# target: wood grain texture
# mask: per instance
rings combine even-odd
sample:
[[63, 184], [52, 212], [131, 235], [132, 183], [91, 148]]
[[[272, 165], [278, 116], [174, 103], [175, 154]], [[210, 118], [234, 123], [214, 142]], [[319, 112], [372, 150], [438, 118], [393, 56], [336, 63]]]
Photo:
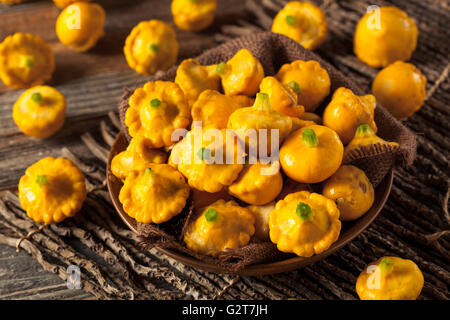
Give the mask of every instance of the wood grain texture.
[[24, 252], [17, 253], [14, 248], [1, 244], [0, 247], [0, 300], [9, 299], [84, 299], [92, 297], [92, 295], [81, 290], [69, 290], [66, 285], [59, 277], [44, 270], [38, 262], [30, 258], [28, 254]]

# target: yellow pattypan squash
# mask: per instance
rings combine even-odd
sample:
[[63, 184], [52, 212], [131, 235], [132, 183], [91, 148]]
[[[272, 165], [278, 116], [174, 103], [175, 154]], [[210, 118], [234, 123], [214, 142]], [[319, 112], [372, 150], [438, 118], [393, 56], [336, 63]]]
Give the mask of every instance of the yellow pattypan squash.
[[95, 46], [98, 41], [104, 34], [104, 27], [106, 15], [104, 10], [99, 4], [84, 2], [76, 2], [66, 7], [65, 7], [58, 17], [56, 23], [56, 33], [61, 43], [77, 51], [84, 52]]
[[54, 134], [62, 128], [65, 119], [66, 105], [65, 97], [57, 90], [48, 86], [37, 86], [25, 91], [14, 104], [13, 111], [13, 118], [15, 123], [24, 134], [35, 137], [42, 138], [46, 138]]
[[169, 159], [169, 163], [180, 171], [187, 179], [190, 186], [201, 191], [206, 191], [211, 193], [215, 193], [221, 191], [223, 187], [231, 185], [238, 177], [243, 168], [244, 156], [242, 149], [239, 144], [232, 140], [235, 143], [230, 143], [229, 139], [234, 137], [227, 137], [226, 130], [210, 129], [203, 132], [194, 128], [173, 148]]
[[292, 133], [304, 127], [309, 126], [316, 124], [321, 124], [322, 122], [320, 116], [317, 115], [313, 113], [305, 112], [299, 117], [291, 117], [292, 119], [292, 128], [291, 133]]
[[283, 9], [278, 12], [273, 21], [271, 32], [282, 34], [294, 40], [307, 49], [313, 50], [319, 47], [325, 40], [328, 30], [328, 26], [325, 14], [319, 7], [309, 2], [296, 1], [292, 1], [287, 3]]
[[276, 78], [272, 77], [265, 77], [262, 81], [260, 85], [260, 92], [268, 94], [273, 109], [279, 112], [287, 115], [293, 117], [297, 117], [301, 116], [304, 112], [305, 108], [298, 104], [298, 97], [301, 91], [300, 85], [296, 82], [292, 81], [285, 85], [281, 84]]
[[418, 34], [418, 30], [413, 19], [408, 16], [406, 12], [398, 8], [391, 6], [384, 6], [368, 12], [358, 22], [354, 36], [354, 51], [357, 57], [363, 62], [372, 67], [384, 67], [398, 60], [409, 60], [416, 47]]
[[418, 267], [413, 261], [391, 256], [387, 256], [379, 259], [373, 263], [369, 264], [361, 273], [357, 280], [356, 287], [357, 294], [361, 300], [415, 300], [419, 296], [424, 284], [424, 278], [422, 273]]
[[63, 9], [68, 6], [76, 2], [89, 2], [93, 0], [53, 0], [54, 3], [58, 8]]
[[325, 180], [337, 171], [342, 162], [344, 148], [336, 132], [327, 127], [319, 125], [311, 125], [298, 130], [290, 135], [284, 143], [280, 150], [280, 160], [283, 171], [292, 179], [298, 182], [305, 183], [317, 183]]
[[35, 35], [17, 32], [13, 35], [6, 37], [0, 45], [0, 77], [5, 85], [18, 89], [27, 88], [42, 84], [50, 79], [55, 68], [54, 55], [49, 45], [41, 38]]
[[372, 92], [376, 98], [376, 100], [394, 116], [398, 119], [403, 119], [411, 116], [422, 107], [424, 101], [426, 96], [426, 77], [413, 64], [397, 61], [380, 71], [375, 78], [372, 85]]
[[161, 150], [149, 148], [146, 143], [146, 139], [142, 136], [137, 136], [133, 138], [125, 151], [121, 152], [114, 157], [111, 162], [111, 171], [115, 176], [123, 181], [131, 171], [141, 171], [146, 169], [150, 163], [162, 164], [166, 162], [167, 158], [167, 154]]
[[324, 125], [336, 131], [344, 145], [348, 144], [354, 136], [357, 128], [361, 124], [368, 124], [376, 133], [377, 127], [374, 118], [374, 111], [376, 107], [376, 100], [373, 95], [357, 96], [349, 89], [342, 87], [337, 89], [333, 95], [332, 99], [325, 109], [323, 116], [323, 121]]
[[309, 112], [305, 112], [298, 118], [302, 119], [300, 120], [311, 121], [315, 123], [320, 125], [322, 124], [322, 120], [320, 116], [314, 113]]
[[[169, 157], [167, 163], [171, 166], [176, 169], [178, 169], [178, 165], [180, 161], [180, 159], [183, 154], [184, 142], [183, 141], [185, 137], [183, 139], [171, 146]], [[186, 136], [189, 135], [189, 131], [186, 135]]]
[[260, 83], [264, 77], [264, 70], [259, 60], [255, 58], [249, 50], [245, 49], [240, 49], [227, 63], [218, 63], [216, 70], [217, 74], [221, 77], [223, 89], [226, 95], [241, 95], [254, 96], [258, 90]]
[[337, 206], [340, 211], [340, 219], [344, 221], [354, 220], [360, 217], [370, 209], [374, 201], [374, 189], [372, 185], [364, 172], [355, 166], [349, 165], [344, 165], [339, 168], [337, 172], [330, 177], [323, 185], [322, 194], [328, 198], [336, 202]]
[[251, 211], [255, 218], [255, 231], [254, 238], [258, 241], [265, 242], [270, 241], [269, 230], [269, 215], [271, 211], [275, 208], [275, 202], [271, 202], [265, 205], [253, 205], [246, 207]]
[[173, 0], [171, 5], [171, 9], [175, 24], [181, 29], [195, 32], [200, 31], [208, 27], [212, 23], [214, 19], [217, 6], [217, 0]]
[[204, 66], [194, 59], [186, 59], [178, 66], [175, 81], [183, 91], [186, 97], [189, 106], [192, 106], [202, 92], [209, 89], [212, 90], [220, 90], [220, 77], [216, 73], [216, 65], [208, 66]]
[[129, 134], [133, 137], [141, 135], [147, 139], [149, 147], [156, 148], [160, 148], [164, 146], [170, 146], [177, 141], [172, 141], [172, 133], [177, 129], [185, 129], [190, 123], [190, 109], [187, 103], [183, 92], [176, 83], [166, 81], [149, 81], [141, 88], [136, 89], [129, 100], [129, 107], [126, 112], [125, 117], [125, 123], [128, 128]]
[[0, 0], [0, 2], [8, 5], [20, 3], [27, 1], [28, 0]]
[[314, 121], [305, 120], [295, 117], [291, 117], [292, 121], [292, 126], [291, 133], [292, 133], [304, 127], [316, 124]]
[[36, 222], [50, 224], [60, 222], [66, 218], [74, 216], [81, 208], [86, 196], [85, 178], [83, 174], [70, 160], [63, 158], [57, 158], [47, 157], [40, 160], [27, 168], [25, 175], [21, 177], [18, 188], [19, 190], [19, 197], [22, 208], [26, 211], [28, 216]]
[[344, 149], [344, 158], [350, 153], [354, 150], [358, 149], [363, 146], [369, 146], [377, 144], [385, 145], [389, 145], [395, 148], [399, 147], [397, 142], [388, 142], [378, 137], [370, 126], [366, 124], [358, 126], [354, 138], [350, 142]]
[[236, 96], [231, 96], [233, 100], [234, 101], [240, 105], [242, 107], [249, 107], [253, 105], [255, 101], [255, 98], [249, 97], [245, 95], [234, 95]]
[[223, 129], [227, 128], [228, 119], [233, 112], [237, 109], [251, 105], [251, 100], [245, 96], [230, 96], [224, 95], [217, 91], [213, 90], [204, 90], [192, 107], [191, 113], [192, 115], [193, 121], [201, 121], [202, 128], [212, 128]]
[[230, 194], [243, 201], [249, 204], [256, 205], [261, 205], [266, 204], [274, 200], [282, 190], [283, 183], [283, 179], [279, 169], [280, 169], [280, 165], [278, 161], [271, 164], [263, 164], [259, 161], [253, 164], [248, 164], [245, 166], [238, 179], [231, 184], [228, 188]]
[[300, 88], [300, 91], [298, 99], [298, 104], [304, 106], [305, 110], [310, 112], [314, 111], [327, 96], [330, 92], [330, 88], [331, 82], [327, 71], [323, 68], [320, 65], [317, 61], [311, 60], [310, 61], [296, 60], [289, 64], [284, 64], [280, 69], [275, 77], [283, 84], [290, 84], [294, 82], [298, 84]]
[[277, 202], [274, 210], [270, 211], [269, 218], [270, 238], [272, 242], [276, 244], [278, 249], [283, 252], [292, 253], [302, 257], [309, 257], [315, 254], [320, 254], [329, 248], [339, 237], [341, 226], [338, 209], [333, 201], [321, 195], [304, 191], [290, 194], [285, 198]]
[[169, 220], [181, 212], [186, 205], [186, 201], [189, 196], [189, 187], [180, 173], [167, 164], [149, 164], [145, 170], [133, 171], [129, 173], [119, 194], [119, 199], [123, 206], [124, 211], [138, 222], [147, 224], [152, 223], [160, 224]]
[[190, 223], [184, 236], [184, 241], [189, 249], [204, 254], [214, 256], [231, 249], [238, 249], [248, 244], [255, 231], [254, 223], [255, 219], [252, 213], [246, 208], [241, 207], [233, 201], [218, 200], [212, 204], [197, 211], [198, 217]]
[[275, 147], [271, 142], [272, 140], [272, 129], [278, 130], [279, 146], [281, 143], [290, 132], [292, 128], [292, 118], [277, 111], [272, 109], [270, 102], [269, 97], [266, 93], [257, 93], [254, 105], [251, 107], [241, 108], [233, 112], [229, 118], [228, 123], [228, 128], [234, 130], [239, 137], [243, 141], [252, 148], [259, 149], [260, 129], [267, 129], [267, 136], [261, 139], [267, 138], [267, 154], [270, 154]]
[[144, 75], [151, 75], [155, 73], [159, 70], [165, 71], [176, 63], [178, 55], [179, 46], [175, 32], [171, 26], [164, 22], [159, 20], [142, 21], [133, 28], [126, 40], [124, 48], [124, 52], [128, 65], [137, 72]]

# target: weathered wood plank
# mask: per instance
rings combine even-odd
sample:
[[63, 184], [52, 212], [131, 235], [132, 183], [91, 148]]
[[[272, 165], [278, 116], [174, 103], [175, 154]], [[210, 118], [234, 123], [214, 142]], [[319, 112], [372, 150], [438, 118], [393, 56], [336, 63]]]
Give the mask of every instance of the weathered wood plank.
[[90, 294], [80, 290], [64, 289], [59, 290], [53, 290], [50, 292], [40, 292], [36, 294], [32, 295], [25, 296], [21, 296], [15, 299], [26, 300], [91, 300], [95, 298]]
[[70, 299], [84, 299], [92, 297], [92, 295], [81, 290], [75, 290], [68, 289], [66, 285], [58, 276], [44, 270], [42, 268], [37, 261], [33, 260], [28, 254], [23, 251], [17, 253], [14, 248], [0, 244], [0, 299], [61, 299], [65, 298]]

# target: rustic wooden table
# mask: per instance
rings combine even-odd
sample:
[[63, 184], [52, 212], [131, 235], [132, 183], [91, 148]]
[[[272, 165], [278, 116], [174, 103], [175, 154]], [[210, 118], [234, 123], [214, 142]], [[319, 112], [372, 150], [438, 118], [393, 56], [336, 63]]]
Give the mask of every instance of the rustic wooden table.
[[[419, 46], [413, 60], [427, 76], [429, 96], [426, 105], [418, 116], [414, 117], [406, 124], [420, 134], [418, 160], [413, 168], [400, 171], [396, 176], [393, 192], [394, 200], [389, 202], [377, 223], [341, 252], [317, 264], [316, 269], [306, 269], [286, 276], [239, 279], [227, 297], [243, 297], [270, 298], [283, 298], [295, 295], [305, 298], [355, 298], [353, 287], [355, 278], [363, 266], [381, 254], [390, 253], [413, 259], [424, 269], [426, 281], [423, 298], [448, 298], [449, 273], [448, 268], [448, 241], [444, 239], [441, 246], [423, 236], [449, 228], [446, 194], [448, 187], [448, 121], [449, 117], [448, 36], [449, 7], [447, 1], [411, 1], [394, 1], [419, 21], [420, 33]], [[13, 6], [0, 5], [0, 40], [17, 31], [35, 33], [52, 45], [56, 59], [56, 70], [50, 85], [56, 86], [67, 98], [68, 108], [65, 126], [56, 136], [44, 141], [23, 136], [12, 120], [12, 105], [22, 91], [15, 91], [0, 84], [0, 190], [14, 190], [26, 167], [45, 156], [61, 156], [61, 147], [68, 147], [73, 154], [81, 155], [87, 160], [94, 157], [80, 136], [89, 131], [94, 137], [101, 136], [101, 124], [109, 112], [115, 111], [124, 87], [134, 87], [148, 79], [129, 69], [122, 53], [123, 43], [131, 28], [140, 21], [152, 18], [171, 21], [170, 0], [98, 0], [107, 11], [106, 35], [92, 51], [84, 54], [76, 53], [65, 47], [57, 40], [54, 27], [59, 10], [51, 1], [34, 1]], [[95, 296], [83, 291], [67, 289], [66, 283], [57, 276], [59, 270], [50, 268], [53, 272], [44, 271], [39, 263], [23, 250], [18, 253], [10, 246], [0, 244], [0, 299], [90, 299]], [[330, 1], [316, 1], [326, 10], [331, 32], [329, 40], [318, 53], [356, 81], [367, 90], [376, 71], [361, 64], [351, 53], [351, 38], [354, 25], [369, 3], [362, 1]], [[180, 43], [180, 59], [194, 56], [206, 49], [216, 45], [216, 41], [266, 28], [270, 21], [261, 14], [260, 7], [256, 7], [241, 0], [219, 1], [218, 13], [213, 27], [199, 34], [177, 31]], [[195, 274], [191, 278], [208, 288], [209, 279], [221, 282], [212, 276]], [[277, 9], [285, 0], [262, 0], [268, 9]], [[428, 184], [421, 195], [416, 182], [412, 180], [416, 175], [419, 182]], [[297, 279], [298, 285], [287, 284], [286, 279]], [[428, 223], [420, 214], [433, 216]], [[259, 27], [250, 26], [246, 21], [255, 21]], [[180, 272], [184, 268], [170, 264]], [[180, 281], [179, 291], [186, 289]], [[193, 297], [193, 290], [185, 294]], [[405, 218], [407, 214], [416, 214], [412, 217]]]

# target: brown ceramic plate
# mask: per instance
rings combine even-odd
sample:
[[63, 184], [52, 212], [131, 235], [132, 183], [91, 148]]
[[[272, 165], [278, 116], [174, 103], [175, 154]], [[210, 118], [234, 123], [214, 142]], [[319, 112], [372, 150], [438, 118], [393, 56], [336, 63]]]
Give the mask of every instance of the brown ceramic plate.
[[[315, 255], [309, 258], [295, 257], [276, 262], [256, 264], [246, 267], [238, 272], [238, 274], [247, 276], [279, 273], [296, 269], [306, 266], [322, 259], [341, 248], [366, 229], [379, 213], [383, 207], [389, 195], [391, 189], [393, 178], [393, 172], [391, 169], [375, 191], [375, 200], [373, 205], [369, 211], [359, 219], [355, 221], [343, 223], [342, 229], [338, 240], [327, 250], [319, 255]], [[122, 186], [122, 182], [113, 175], [110, 170], [110, 164], [113, 157], [120, 152], [125, 150], [128, 144], [123, 133], [119, 133], [114, 142], [109, 154], [107, 166], [107, 185], [111, 199], [119, 215], [128, 227], [136, 233], [137, 229], [136, 221], [125, 213], [121, 204], [118, 198], [120, 190]], [[231, 273], [215, 265], [211, 265], [184, 254], [164, 249], [158, 249], [169, 256], [187, 265], [208, 271], [218, 273]]]

